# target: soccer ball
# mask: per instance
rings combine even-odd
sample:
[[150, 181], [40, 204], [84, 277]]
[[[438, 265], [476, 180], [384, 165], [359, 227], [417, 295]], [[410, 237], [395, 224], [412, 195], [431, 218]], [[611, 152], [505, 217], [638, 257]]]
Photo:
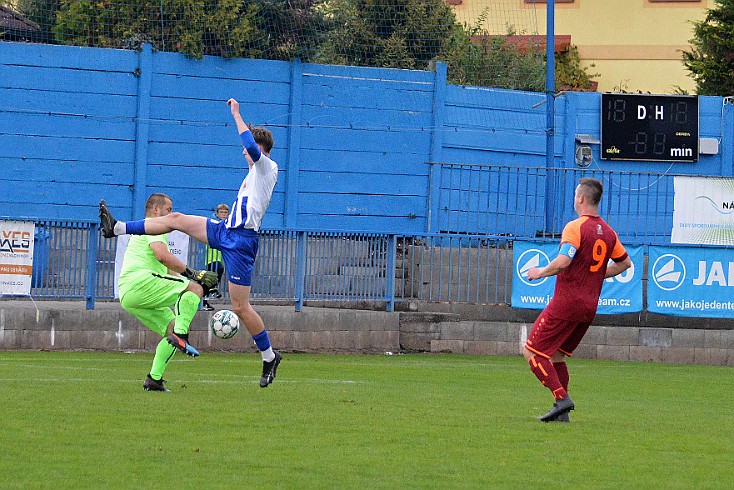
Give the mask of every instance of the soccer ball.
[[212, 333], [217, 337], [221, 339], [230, 339], [239, 331], [239, 320], [236, 314], [229, 310], [218, 310], [212, 317], [209, 323]]

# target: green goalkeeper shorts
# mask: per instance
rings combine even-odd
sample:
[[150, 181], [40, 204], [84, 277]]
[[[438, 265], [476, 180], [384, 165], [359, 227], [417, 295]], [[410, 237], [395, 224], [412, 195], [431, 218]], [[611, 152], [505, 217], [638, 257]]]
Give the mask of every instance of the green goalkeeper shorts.
[[120, 303], [124, 310], [136, 317], [147, 327], [164, 337], [168, 326], [175, 316], [171, 308], [175, 306], [182, 293], [187, 289], [189, 280], [179, 276], [163, 275], [146, 271], [140, 271], [136, 276], [130, 277], [125, 281], [125, 287], [120, 286]]

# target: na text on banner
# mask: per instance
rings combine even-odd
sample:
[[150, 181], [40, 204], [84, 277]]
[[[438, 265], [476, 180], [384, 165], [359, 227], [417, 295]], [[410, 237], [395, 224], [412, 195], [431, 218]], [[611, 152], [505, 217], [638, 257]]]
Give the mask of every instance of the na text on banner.
[[674, 180], [674, 200], [673, 227], [671, 233], [671, 243], [686, 244], [715, 245], [734, 245], [734, 178], [704, 177], [676, 176]]

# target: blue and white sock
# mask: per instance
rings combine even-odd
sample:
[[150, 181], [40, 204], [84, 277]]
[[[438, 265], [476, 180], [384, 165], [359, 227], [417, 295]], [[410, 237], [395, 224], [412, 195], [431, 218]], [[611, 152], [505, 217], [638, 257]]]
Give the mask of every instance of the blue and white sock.
[[269, 337], [266, 330], [264, 330], [256, 335], [252, 337], [258, 349], [261, 353], [262, 357], [264, 361], [268, 362], [272, 361], [276, 357], [271, 347]]

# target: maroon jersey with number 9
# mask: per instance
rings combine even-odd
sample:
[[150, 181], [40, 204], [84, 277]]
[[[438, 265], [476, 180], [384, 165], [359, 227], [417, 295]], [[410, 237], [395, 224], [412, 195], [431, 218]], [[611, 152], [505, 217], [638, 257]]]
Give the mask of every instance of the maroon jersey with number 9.
[[627, 256], [627, 252], [619, 240], [616, 233], [601, 217], [584, 215], [568, 223], [562, 233], [561, 244], [568, 243], [577, 249], [570, 265], [563, 271], [557, 275], [554, 294], [545, 311], [558, 318], [583, 322], [591, 322], [595, 316], [609, 258], [617, 262], [623, 261]]

